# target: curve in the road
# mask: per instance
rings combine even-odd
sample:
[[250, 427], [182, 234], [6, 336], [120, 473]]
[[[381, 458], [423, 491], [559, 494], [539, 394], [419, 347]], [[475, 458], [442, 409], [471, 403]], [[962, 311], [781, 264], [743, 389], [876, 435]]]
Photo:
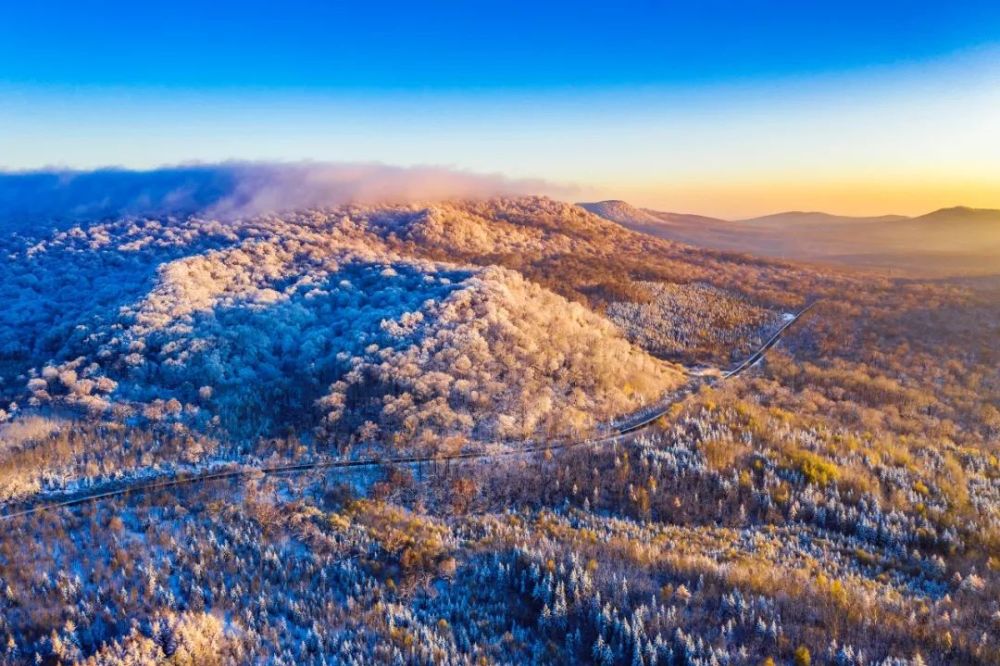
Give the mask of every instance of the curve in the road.
[[[526, 455], [550, 451], [612, 443], [646, 428], [665, 415], [673, 404], [690, 394], [690, 389], [680, 392], [653, 412], [636, 421], [618, 427], [612, 434], [600, 437], [530, 446], [496, 452], [471, 452], [440, 456], [417, 456], [354, 460], [331, 460], [272, 466], [232, 469], [185, 476], [181, 474], [165, 480], [125, 485], [101, 492], [83, 494], [60, 501], [37, 504], [20, 510], [0, 515], [0, 522], [40, 512], [75, 506], [121, 496], [159, 491], [185, 485], [257, 475], [281, 475], [321, 469], [352, 469], [458, 461], [466, 461]], [[755, 365], [780, 339], [786, 331], [812, 309], [818, 301], [813, 301], [784, 323], [761, 347], [733, 369], [721, 375], [722, 381], [736, 377]]]

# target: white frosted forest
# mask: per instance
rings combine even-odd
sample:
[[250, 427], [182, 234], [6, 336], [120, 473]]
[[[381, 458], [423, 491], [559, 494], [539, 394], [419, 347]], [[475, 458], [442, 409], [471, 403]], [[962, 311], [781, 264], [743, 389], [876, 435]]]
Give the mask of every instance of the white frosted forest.
[[[541, 197], [325, 207], [262, 215], [251, 197], [240, 214], [128, 215], [10, 227], [0, 245], [0, 664], [484, 664], [566, 663], [679, 665], [996, 663], [1000, 526], [998, 326], [992, 293], [957, 284], [905, 280], [704, 250], [632, 232], [576, 206]], [[792, 313], [819, 302], [761, 361], [733, 379], [718, 378], [760, 346]], [[618, 426], [652, 413], [660, 416], [638, 431], [608, 439]]]
[[[607, 319], [503, 268], [433, 260], [406, 252], [408, 243], [493, 253], [543, 244], [547, 239], [531, 226], [519, 237], [491, 232], [478, 203], [467, 206], [346, 208], [221, 222], [198, 219], [129, 219], [72, 227], [49, 236], [7, 239], [1, 300], [5, 419], [21, 409], [74, 410], [120, 421], [158, 421], [244, 439], [289, 428], [339, 445], [362, 441], [433, 450], [446, 438], [452, 448], [466, 442], [526, 439], [536, 435], [579, 435], [605, 421], [648, 405], [682, 381], [682, 370], [632, 344]], [[565, 235], [557, 250], [573, 251], [574, 239]]]

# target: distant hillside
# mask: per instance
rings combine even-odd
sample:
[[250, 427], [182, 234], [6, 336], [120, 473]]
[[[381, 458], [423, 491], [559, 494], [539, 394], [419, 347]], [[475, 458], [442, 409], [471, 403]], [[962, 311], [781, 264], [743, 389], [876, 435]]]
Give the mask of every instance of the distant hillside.
[[727, 251], [753, 252], [752, 247], [756, 247], [749, 237], [758, 233], [747, 225], [743, 225], [716, 218], [692, 214], [667, 212], [638, 208], [618, 199], [598, 202], [577, 204], [586, 210], [634, 231], [693, 245]]
[[606, 219], [626, 225], [645, 224], [657, 225], [668, 224], [678, 225], [693, 224], [706, 224], [727, 223], [726, 221], [716, 218], [692, 214], [655, 211], [648, 209], [637, 208], [621, 200], [608, 200], [599, 202], [578, 204], [583, 208]]
[[737, 221], [637, 208], [621, 200], [579, 204], [587, 210], [635, 231], [702, 247], [794, 260], [825, 262], [850, 266], [898, 271], [916, 275], [945, 276], [996, 274], [1000, 263], [1000, 210], [957, 207], [938, 210], [919, 217], [892, 215], [869, 217], [839, 216], [821, 212], [790, 211]]
[[822, 212], [789, 211], [742, 220], [739, 222], [759, 226], [778, 226], [797, 225], [858, 224], [894, 222], [909, 219], [905, 216], [890, 215], [870, 217], [840, 216]]
[[1000, 225], [1000, 210], [994, 209], [980, 209], [961, 206], [940, 209], [912, 219], [917, 222], [941, 224], [975, 224]]
[[642, 224], [658, 225], [664, 221], [655, 215], [633, 206], [624, 201], [618, 200], [607, 200], [598, 202], [577, 204], [582, 208], [601, 217], [626, 226], [632, 226]]

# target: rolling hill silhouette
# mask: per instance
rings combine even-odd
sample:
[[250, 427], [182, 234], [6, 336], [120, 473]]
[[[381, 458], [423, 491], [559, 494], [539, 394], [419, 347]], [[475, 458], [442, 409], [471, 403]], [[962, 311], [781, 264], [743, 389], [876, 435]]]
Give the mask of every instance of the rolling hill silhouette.
[[838, 216], [822, 212], [791, 211], [734, 221], [697, 215], [659, 211], [635, 207], [622, 200], [578, 204], [587, 210], [632, 230], [697, 246], [799, 261], [817, 261], [855, 267], [888, 270], [923, 276], [985, 275], [1000, 272], [1000, 210], [959, 207], [943, 208], [918, 217], [891, 215], [869, 217]]

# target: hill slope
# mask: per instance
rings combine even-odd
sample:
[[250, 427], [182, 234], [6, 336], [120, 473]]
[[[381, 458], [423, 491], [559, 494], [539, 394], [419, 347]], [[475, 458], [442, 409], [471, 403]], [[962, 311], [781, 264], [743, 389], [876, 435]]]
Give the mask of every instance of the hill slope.
[[257, 218], [223, 225], [192, 219], [171, 222], [126, 220], [78, 228], [36, 241], [14, 241], [5, 270], [3, 358], [15, 379], [3, 386], [7, 399], [38, 407], [76, 408], [117, 421], [141, 419], [242, 439], [290, 428], [306, 432], [320, 424], [334, 446], [388, 432], [394, 446], [434, 447], [434, 441], [451, 436], [484, 441], [584, 431], [654, 400], [680, 382], [679, 370], [631, 345], [602, 317], [507, 270], [469, 265], [465, 258], [475, 253], [511, 252], [536, 246], [559, 252], [578, 252], [606, 221], [586, 218], [559, 234], [541, 224], [519, 224], [500, 236], [491, 227], [497, 206], [475, 215], [468, 206], [441, 206], [349, 208]]

